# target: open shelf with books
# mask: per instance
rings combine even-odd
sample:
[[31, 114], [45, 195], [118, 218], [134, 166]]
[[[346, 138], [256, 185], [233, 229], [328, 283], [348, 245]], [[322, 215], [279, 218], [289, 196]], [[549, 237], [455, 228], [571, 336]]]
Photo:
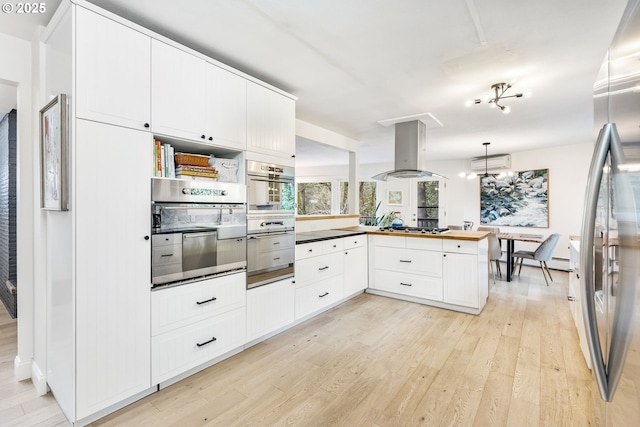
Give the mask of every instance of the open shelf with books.
[[237, 182], [244, 183], [244, 152], [231, 150], [227, 148], [218, 147], [208, 144], [202, 144], [161, 136], [155, 136], [153, 146], [154, 168], [152, 172], [154, 177], [200, 180], [215, 180], [223, 182]]

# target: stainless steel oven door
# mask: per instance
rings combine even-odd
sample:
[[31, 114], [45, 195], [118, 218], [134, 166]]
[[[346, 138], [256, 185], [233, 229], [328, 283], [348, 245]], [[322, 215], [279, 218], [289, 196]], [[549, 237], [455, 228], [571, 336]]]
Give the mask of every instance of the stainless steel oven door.
[[183, 271], [197, 270], [214, 266], [216, 265], [217, 231], [207, 231], [209, 232], [187, 233], [183, 233], [182, 254], [182, 265]]
[[248, 213], [258, 214], [283, 213], [294, 214], [294, 169], [290, 167], [252, 161], [247, 161], [247, 195]]
[[247, 288], [252, 288], [294, 276], [295, 236], [293, 232], [284, 232], [281, 233], [249, 235], [247, 245]]

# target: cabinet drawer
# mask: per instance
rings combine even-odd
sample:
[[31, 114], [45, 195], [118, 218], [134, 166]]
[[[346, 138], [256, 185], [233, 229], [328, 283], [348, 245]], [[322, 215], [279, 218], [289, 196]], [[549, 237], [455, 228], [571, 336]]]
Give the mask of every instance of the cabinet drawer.
[[376, 246], [380, 246], [400, 248], [406, 248], [406, 242], [407, 238], [402, 236], [393, 236], [377, 235], [373, 237], [375, 237], [374, 244]]
[[287, 265], [294, 262], [294, 257], [293, 252], [289, 249], [285, 249], [281, 250], [274, 250], [266, 252], [262, 252], [257, 255], [251, 262], [253, 266], [257, 270], [261, 270], [266, 268], [278, 266]]
[[180, 245], [182, 244], [182, 233], [170, 233], [168, 234], [156, 234], [152, 235], [152, 246]]
[[295, 275], [296, 279], [296, 286], [301, 287], [331, 277], [343, 275], [343, 252], [336, 252], [329, 254], [301, 260], [296, 263]]
[[443, 242], [443, 250], [446, 252], [462, 253], [471, 254], [478, 254], [478, 243], [475, 241], [451, 240], [445, 239]]
[[295, 250], [295, 259], [298, 260], [307, 258], [317, 256], [322, 254], [323, 242], [319, 241], [320, 242], [315, 242], [296, 245]]
[[246, 273], [240, 273], [212, 279], [154, 291], [151, 296], [152, 325], [151, 330], [153, 336], [241, 307], [246, 305]]
[[152, 248], [152, 265], [156, 266], [172, 264], [177, 264], [181, 265], [182, 261], [182, 243], [174, 245], [154, 246]]
[[342, 277], [332, 277], [312, 284], [302, 288], [296, 289], [295, 317], [298, 319], [330, 305], [340, 300], [343, 296], [342, 285]]
[[375, 269], [376, 278], [375, 283], [375, 288], [404, 295], [413, 296], [438, 301], [443, 301], [443, 282], [442, 278], [424, 276], [406, 273], [399, 273], [386, 270]]
[[418, 237], [414, 238], [406, 238], [406, 247], [410, 249], [426, 250], [435, 251], [442, 251], [443, 245], [443, 239], [437, 238], [421, 238]]
[[442, 277], [442, 252], [438, 251], [429, 251], [406, 249], [399, 249], [387, 247], [375, 247], [375, 260], [374, 264], [375, 268], [404, 273], [420, 274], [437, 277]]
[[293, 248], [295, 244], [295, 236], [292, 232], [288, 234], [276, 235], [270, 235], [266, 238], [257, 238], [252, 240], [256, 240], [256, 247], [259, 252], [264, 252], [282, 250]]
[[152, 337], [152, 384], [157, 384], [170, 379], [190, 369], [194, 368], [244, 344], [245, 340], [246, 318], [246, 311], [243, 307], [224, 314]]
[[343, 250], [344, 246], [344, 244], [343, 239], [329, 239], [331, 240], [322, 241], [322, 246], [323, 254], [328, 254], [334, 252]]
[[365, 246], [367, 240], [367, 236], [365, 235], [357, 235], [355, 236], [351, 236], [343, 238], [343, 248], [346, 249], [351, 249], [353, 248]]

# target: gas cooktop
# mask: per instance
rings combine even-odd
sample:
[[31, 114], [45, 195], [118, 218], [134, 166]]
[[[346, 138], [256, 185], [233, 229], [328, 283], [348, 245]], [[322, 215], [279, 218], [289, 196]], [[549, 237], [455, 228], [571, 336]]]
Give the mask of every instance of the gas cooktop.
[[420, 234], [440, 234], [444, 232], [449, 231], [449, 228], [425, 227], [419, 227], [397, 226], [387, 226], [385, 227], [380, 227], [379, 230], [380, 231], [392, 232]]

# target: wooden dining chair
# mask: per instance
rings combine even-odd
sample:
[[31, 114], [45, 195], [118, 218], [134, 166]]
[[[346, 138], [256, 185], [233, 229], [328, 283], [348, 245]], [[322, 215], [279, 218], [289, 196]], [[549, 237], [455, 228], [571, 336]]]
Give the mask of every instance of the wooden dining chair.
[[[496, 270], [502, 280], [500, 262], [503, 252], [502, 252], [500, 239], [498, 239], [497, 234], [500, 233], [500, 229], [497, 227], [491, 227], [479, 226], [477, 231], [490, 231], [491, 233], [488, 237], [488, 247], [490, 262], [490, 266], [494, 281], [495, 285], [496, 277]], [[495, 269], [494, 271], [493, 263], [495, 261]]]
[[553, 282], [549, 269], [547, 265], [547, 261], [551, 260], [560, 238], [560, 234], [551, 234], [546, 240], [541, 243], [535, 251], [526, 251], [522, 250], [516, 251], [513, 255], [516, 260], [516, 266], [517, 264], [517, 258], [520, 258], [520, 264], [518, 274], [519, 276], [522, 266], [524, 258], [539, 261], [547, 287], [549, 284], [547, 277]]

